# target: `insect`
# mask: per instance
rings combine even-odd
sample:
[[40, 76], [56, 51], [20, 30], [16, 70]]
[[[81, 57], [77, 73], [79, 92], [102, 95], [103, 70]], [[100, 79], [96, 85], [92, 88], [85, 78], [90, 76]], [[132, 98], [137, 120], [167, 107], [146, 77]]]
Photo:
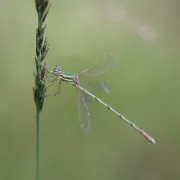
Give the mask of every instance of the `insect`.
[[[59, 65], [56, 65], [50, 72], [48, 71], [51, 75], [52, 76], [47, 76], [47, 80], [49, 78], [54, 78], [48, 86], [45, 81], [41, 83], [44, 83], [48, 88], [57, 82], [59, 83], [57, 92], [50, 95], [54, 95], [53, 96], [60, 94], [61, 82], [65, 82], [72, 85], [77, 89], [78, 97], [78, 104], [79, 118], [80, 126], [86, 131], [88, 131], [90, 126], [90, 114], [87, 101], [88, 97], [90, 97], [104, 106], [109, 110], [115, 114], [131, 126], [136, 130], [145, 138], [150, 142], [156, 145], [156, 141], [149, 135], [141, 129], [134, 124], [134, 123], [130, 121], [120, 113], [118, 112], [113, 108], [109, 105], [104, 102], [99, 98], [93, 94], [83, 87], [81, 86], [79, 78], [81, 75], [94, 76], [100, 75], [108, 71], [113, 68], [117, 65], [117, 59], [114, 55], [110, 54], [108, 54], [108, 55], [101, 59], [99, 61], [89, 68], [84, 70], [78, 75], [72, 73], [64, 72]], [[102, 88], [106, 88], [105, 86], [103, 87], [102, 85]]]

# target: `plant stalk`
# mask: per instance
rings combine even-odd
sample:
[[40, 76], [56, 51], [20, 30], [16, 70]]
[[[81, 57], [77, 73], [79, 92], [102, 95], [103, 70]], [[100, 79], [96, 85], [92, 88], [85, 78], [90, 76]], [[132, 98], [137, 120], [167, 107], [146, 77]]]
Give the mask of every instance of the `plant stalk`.
[[36, 180], [40, 180], [40, 111], [38, 107], [36, 107]]

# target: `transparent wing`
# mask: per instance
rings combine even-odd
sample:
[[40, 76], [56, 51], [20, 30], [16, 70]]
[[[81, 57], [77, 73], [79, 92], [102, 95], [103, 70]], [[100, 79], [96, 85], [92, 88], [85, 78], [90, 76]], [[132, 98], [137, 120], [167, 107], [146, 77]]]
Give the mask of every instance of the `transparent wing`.
[[103, 91], [108, 94], [111, 93], [111, 89], [110, 88], [105, 82], [106, 81], [102, 81], [98, 82], [92, 82], [88, 83], [89, 86], [96, 90]]
[[78, 91], [78, 104], [79, 120], [80, 124], [81, 128], [82, 128], [87, 132], [90, 128], [90, 115], [88, 106], [88, 102], [89, 100], [88, 95], [83, 92], [79, 90]]
[[97, 76], [107, 72], [111, 69], [115, 67], [116, 67], [118, 61], [117, 57], [112, 54], [108, 54], [93, 65], [90, 68], [86, 69], [79, 74], [80, 75], [95, 76]]

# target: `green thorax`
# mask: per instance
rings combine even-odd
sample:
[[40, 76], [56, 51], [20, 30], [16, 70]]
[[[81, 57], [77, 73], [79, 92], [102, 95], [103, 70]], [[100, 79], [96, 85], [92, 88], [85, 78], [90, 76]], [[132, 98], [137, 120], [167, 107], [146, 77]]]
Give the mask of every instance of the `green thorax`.
[[72, 78], [76, 75], [75, 74], [66, 72], [62, 72], [61, 76], [67, 79], [74, 79]]

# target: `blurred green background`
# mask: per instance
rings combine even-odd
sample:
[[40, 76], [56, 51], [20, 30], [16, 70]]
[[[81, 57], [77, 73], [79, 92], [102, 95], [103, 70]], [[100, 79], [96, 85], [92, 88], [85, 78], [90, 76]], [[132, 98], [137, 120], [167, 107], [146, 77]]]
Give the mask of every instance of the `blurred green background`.
[[[84, 86], [153, 136], [157, 140], [157, 145], [152, 145], [144, 139], [133, 129], [101, 105], [93, 101], [91, 105], [91, 127], [90, 132], [86, 133], [79, 127], [77, 105], [77, 94], [74, 88], [64, 83], [59, 97], [46, 98], [41, 117], [41, 180], [57, 179], [78, 180], [115, 180], [119, 179], [128, 180], [175, 180], [180, 179], [180, 154], [180, 134], [179, 130], [180, 120], [179, 116], [180, 98], [180, 83], [179, 79], [180, 59], [180, 20], [180, 3], [176, 0], [125, 0], [111, 0], [107, 1], [101, 0], [88, 1], [78, 0], [63, 1], [53, 0], [52, 5], [47, 21], [47, 28], [46, 35], [51, 46], [46, 60], [49, 70], [56, 64], [60, 64], [65, 71], [78, 73], [109, 52], [116, 54], [119, 58], [118, 67], [102, 76], [90, 78], [82, 78], [83, 82], [105, 80], [112, 89], [112, 94], [95, 91], [84, 84]], [[35, 55], [35, 31], [37, 24], [37, 16], [33, 0], [29, 1], [18, 0], [14, 1], [1, 1], [0, 12], [1, 31], [0, 36], [0, 73], [1, 90], [0, 99], [0, 179], [7, 180], [32, 180], [35, 176], [35, 105], [33, 99], [32, 88], [34, 84], [33, 73], [35, 69], [34, 59]]]

